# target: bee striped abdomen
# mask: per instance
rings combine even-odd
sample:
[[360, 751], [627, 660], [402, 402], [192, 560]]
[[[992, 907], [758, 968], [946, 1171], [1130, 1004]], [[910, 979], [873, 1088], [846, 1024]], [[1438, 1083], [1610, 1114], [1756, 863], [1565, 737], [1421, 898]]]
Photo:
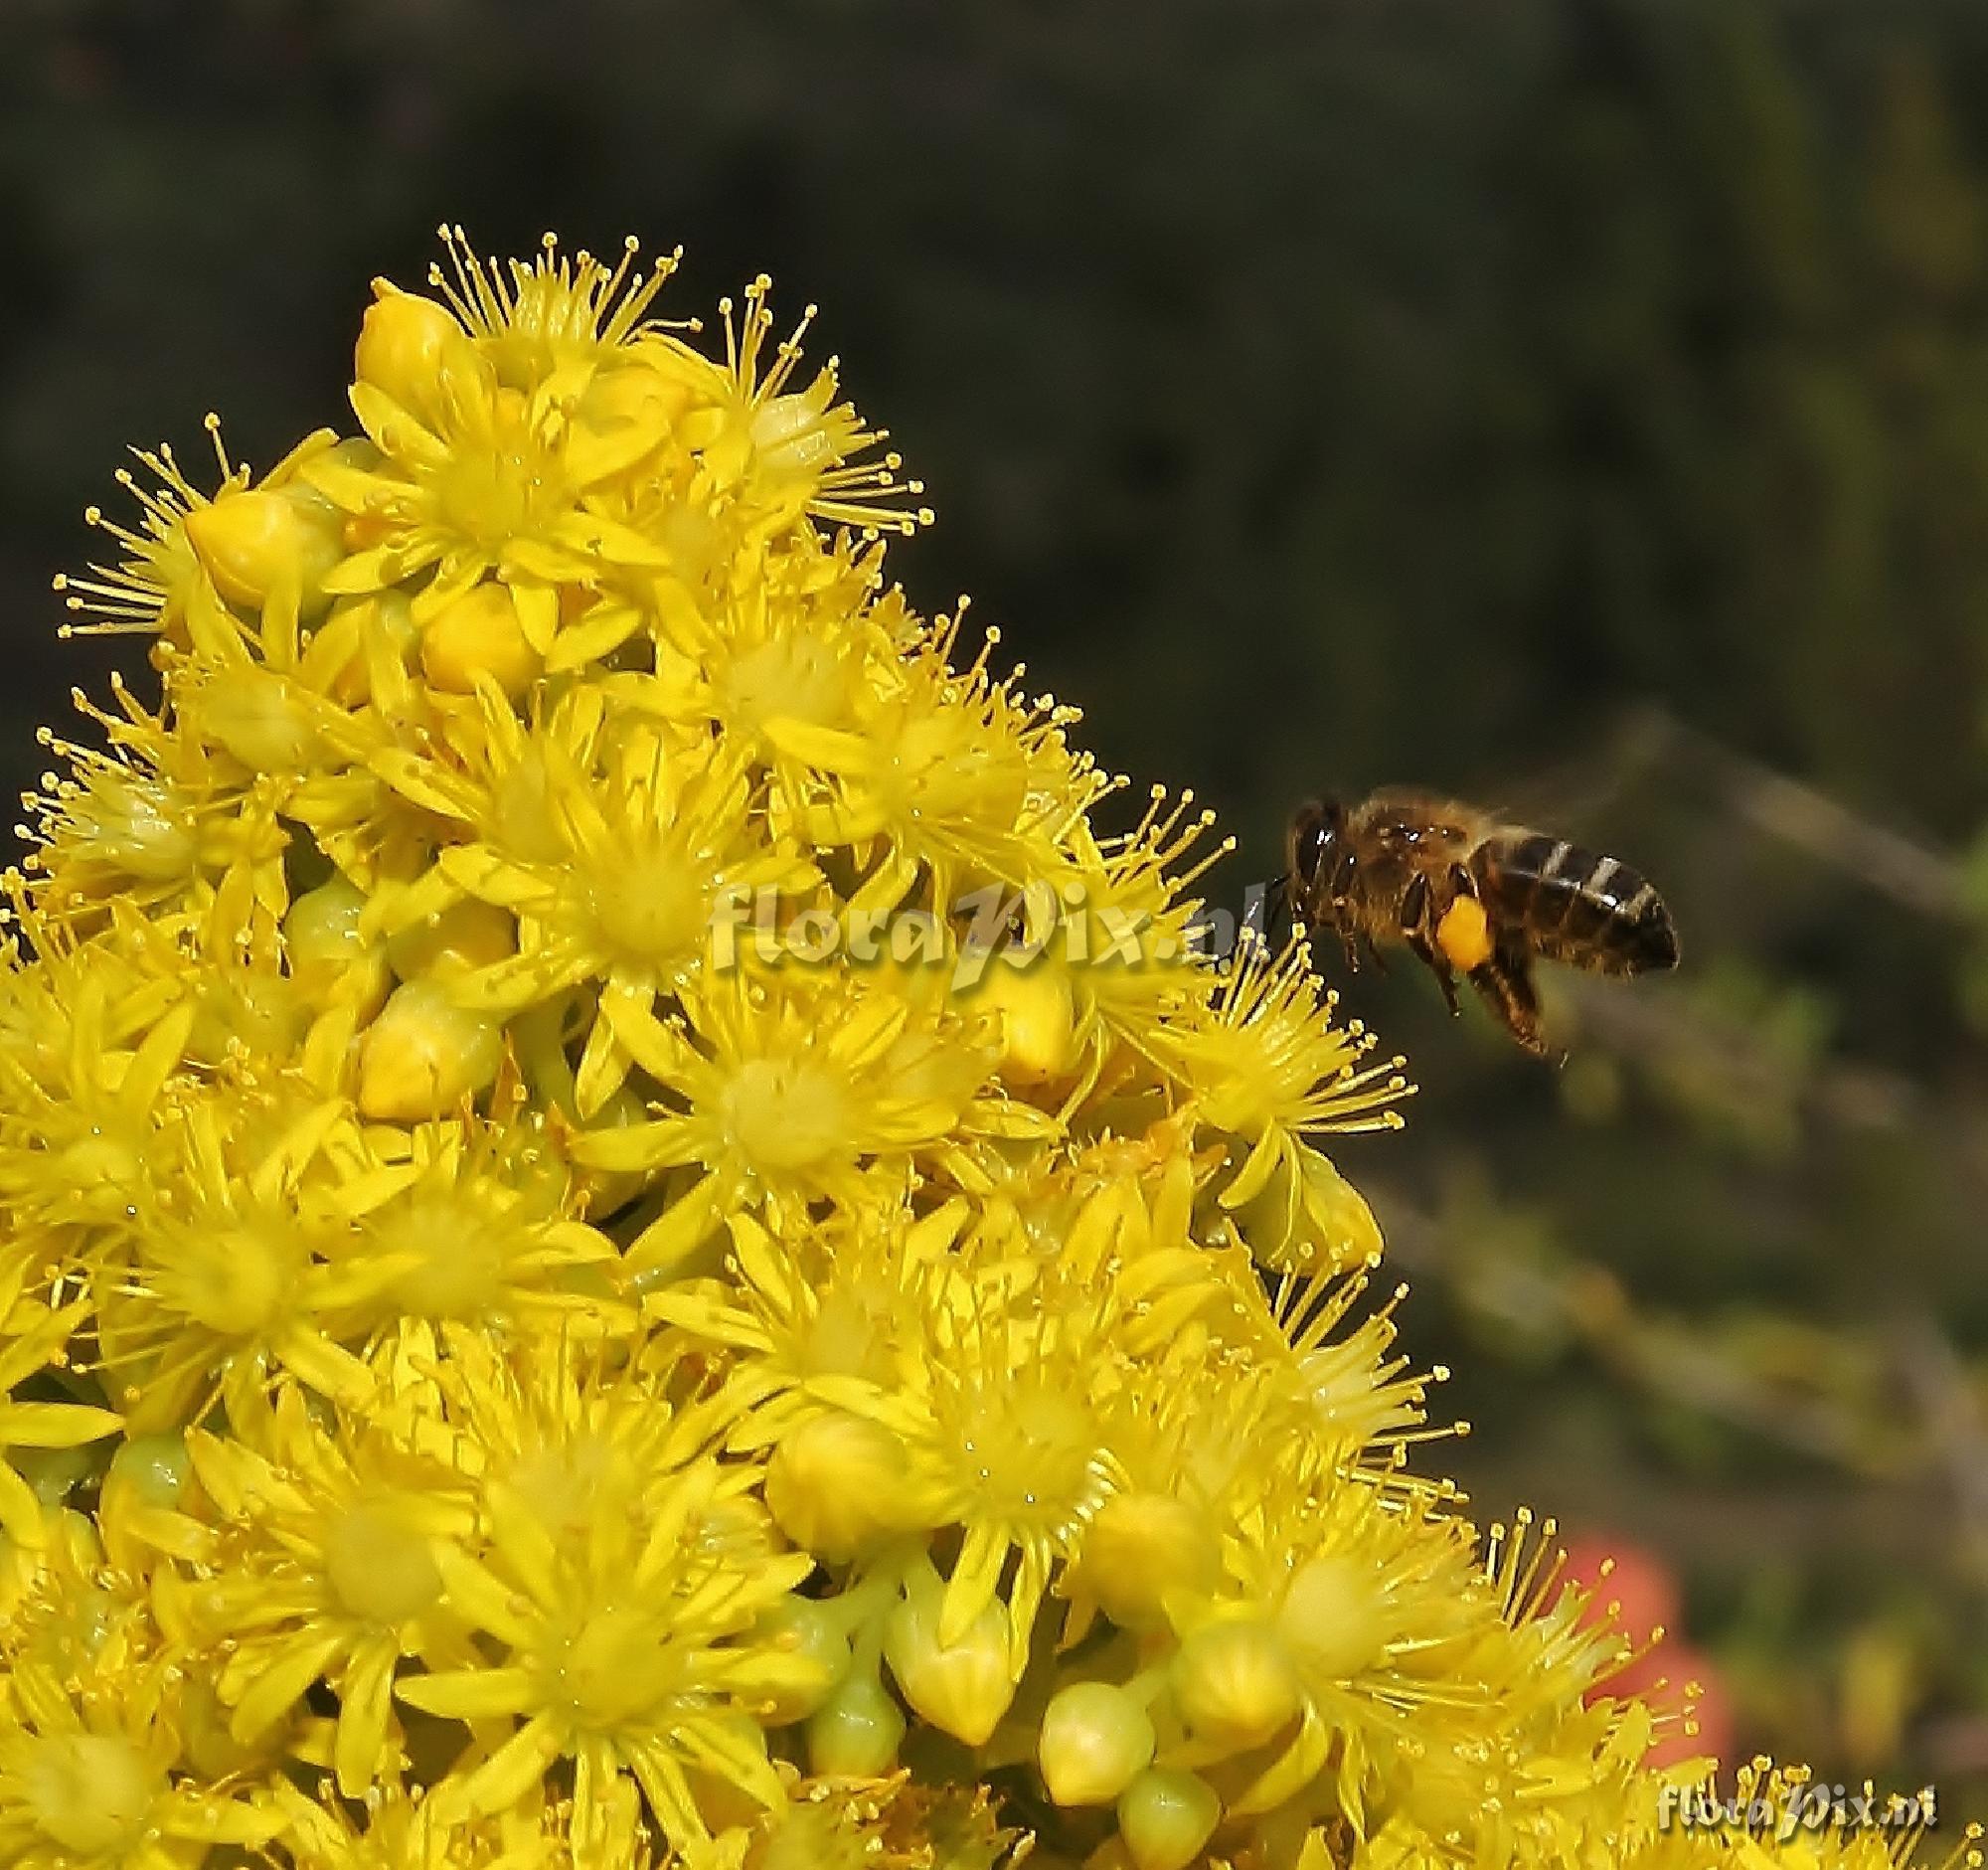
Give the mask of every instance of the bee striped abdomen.
[[1496, 917], [1522, 929], [1542, 957], [1590, 970], [1625, 975], [1670, 968], [1678, 962], [1678, 944], [1670, 914], [1651, 884], [1618, 860], [1543, 834], [1519, 833], [1487, 840], [1474, 855], [1472, 868], [1484, 898]]

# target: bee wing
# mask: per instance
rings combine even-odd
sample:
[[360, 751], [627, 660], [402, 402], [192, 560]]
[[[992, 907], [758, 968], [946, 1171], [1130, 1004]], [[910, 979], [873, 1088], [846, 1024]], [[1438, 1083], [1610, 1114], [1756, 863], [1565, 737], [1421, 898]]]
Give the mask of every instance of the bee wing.
[[1648, 779], [1652, 768], [1675, 753], [1674, 738], [1662, 720], [1639, 708], [1627, 710], [1596, 733], [1579, 752], [1527, 773], [1506, 778], [1495, 790], [1510, 802], [1489, 815], [1500, 821], [1500, 832], [1520, 833], [1548, 826], [1561, 835], [1587, 835], [1606, 821], [1617, 802]]

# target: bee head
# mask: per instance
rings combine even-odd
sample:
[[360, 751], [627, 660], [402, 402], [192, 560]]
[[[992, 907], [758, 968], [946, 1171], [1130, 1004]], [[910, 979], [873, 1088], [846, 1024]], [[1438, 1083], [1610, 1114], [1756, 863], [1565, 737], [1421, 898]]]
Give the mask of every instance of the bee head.
[[1321, 875], [1328, 875], [1346, 824], [1345, 810], [1336, 800], [1310, 801], [1295, 813], [1290, 832], [1289, 862], [1291, 875], [1301, 890], [1311, 892]]

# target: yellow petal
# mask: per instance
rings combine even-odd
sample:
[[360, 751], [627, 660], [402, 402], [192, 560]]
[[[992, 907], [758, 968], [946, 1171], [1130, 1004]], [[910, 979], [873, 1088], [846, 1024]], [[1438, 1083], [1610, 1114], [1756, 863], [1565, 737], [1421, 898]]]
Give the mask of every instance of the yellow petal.
[[873, 769], [879, 761], [874, 742], [864, 736], [820, 726], [789, 717], [777, 717], [766, 722], [762, 731], [778, 751], [806, 764], [833, 771], [862, 774]]
[[31, 1403], [0, 1403], [0, 1446], [12, 1445], [46, 1448], [62, 1448], [83, 1445], [118, 1432], [123, 1426], [124, 1417], [108, 1410], [84, 1405]]
[[536, 1786], [548, 1767], [564, 1750], [547, 1717], [538, 1715], [472, 1774], [461, 1789], [472, 1809], [484, 1813], [498, 1813], [514, 1805]]
[[262, 1667], [251, 1674], [230, 1717], [230, 1733], [240, 1744], [250, 1745], [289, 1712], [343, 1647], [343, 1638], [337, 1634], [313, 1635], [307, 1630], [286, 1642]]
[[529, 1670], [519, 1667], [443, 1671], [408, 1677], [394, 1685], [397, 1697], [412, 1706], [439, 1716], [468, 1721], [518, 1715], [530, 1706], [535, 1694]]
[[520, 1611], [517, 1596], [484, 1565], [451, 1544], [434, 1547], [433, 1560], [443, 1580], [445, 1597], [457, 1616], [516, 1648], [530, 1639], [534, 1626]]
[[372, 384], [358, 381], [349, 388], [349, 402], [367, 434], [387, 455], [432, 469], [446, 469], [450, 460], [450, 450], [445, 443], [392, 397]]

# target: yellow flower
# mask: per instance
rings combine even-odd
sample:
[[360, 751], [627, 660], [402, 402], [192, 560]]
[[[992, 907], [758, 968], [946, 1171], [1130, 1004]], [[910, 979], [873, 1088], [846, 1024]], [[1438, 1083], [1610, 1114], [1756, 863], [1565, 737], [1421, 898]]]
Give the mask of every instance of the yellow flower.
[[[702, 1410], [670, 1408], [644, 1370], [638, 1349], [565, 1331], [532, 1333], [508, 1342], [453, 1321], [441, 1328], [439, 1352], [425, 1328], [404, 1334], [410, 1364], [430, 1370], [449, 1425], [448, 1438], [435, 1448], [454, 1466], [498, 1487], [557, 1545], [583, 1543], [595, 1523], [635, 1512], [655, 1476], [673, 1473], [703, 1448], [715, 1430]], [[744, 1489], [735, 1482], [723, 1506], [736, 1510]]]
[[[469, 258], [463, 274], [478, 322], [470, 331], [416, 311], [420, 332], [410, 342], [383, 326], [404, 312], [405, 296], [384, 287], [374, 328], [361, 343], [351, 405], [376, 452], [373, 459], [320, 458], [304, 470], [306, 480], [350, 516], [347, 538], [365, 542], [324, 581], [332, 593], [363, 594], [429, 574], [414, 600], [414, 620], [424, 623], [493, 573], [509, 584], [527, 619], [526, 633], [543, 652], [556, 628], [558, 582], [565, 576], [611, 579], [665, 564], [668, 558], [640, 535], [588, 508], [588, 494], [660, 445], [673, 414], [666, 401], [622, 404], [612, 425], [589, 422], [583, 400], [613, 353], [633, 358], [626, 314], [610, 310], [596, 270], [561, 287], [556, 261], [521, 293]], [[629, 294], [644, 303], [655, 280]]]
[[1126, 1629], [1149, 1630], [1163, 1621], [1170, 1603], [1211, 1600], [1216, 1592], [1223, 1527], [1262, 1514], [1265, 1500], [1302, 1500], [1321, 1471], [1357, 1478], [1377, 1505], [1387, 1489], [1446, 1491], [1396, 1472], [1406, 1442], [1420, 1440], [1422, 1380], [1402, 1373], [1400, 1360], [1385, 1364], [1391, 1308], [1375, 1312], [1344, 1337], [1330, 1337], [1364, 1287], [1364, 1280], [1296, 1283], [1271, 1310], [1251, 1275], [1229, 1285], [1230, 1305], [1214, 1305], [1124, 1373], [1124, 1388], [1109, 1423], [1110, 1449], [1124, 1481], [1086, 1526], [1077, 1562], [1060, 1587], [1074, 1605], [1067, 1640], [1076, 1640], [1098, 1611]]
[[1064, 745], [1069, 712], [1026, 701], [1014, 690], [1020, 671], [997, 684], [988, 673], [987, 656], [1000, 637], [988, 630], [979, 657], [963, 670], [950, 666], [957, 620], [931, 633], [893, 665], [867, 699], [860, 728], [829, 727], [792, 714], [768, 719], [761, 730], [777, 751], [829, 779], [829, 795], [806, 813], [807, 834], [820, 844], [853, 846], [875, 864], [857, 899], [880, 910], [896, 907], [923, 871], [929, 876], [931, 903], [941, 916], [952, 912], [962, 890], [994, 884], [1017, 890], [1056, 861], [1057, 841], [1086, 804], [1109, 789], [1109, 782]]
[[0, 1697], [0, 1859], [20, 1870], [198, 1870], [216, 1848], [235, 1844], [250, 1851], [274, 1838], [285, 1821], [267, 1800], [227, 1785], [210, 1785], [183, 1768], [169, 1697], [176, 1673], [160, 1659], [126, 1655], [121, 1647], [99, 1656], [91, 1667], [68, 1678], [38, 1662], [15, 1661]]
[[593, 1115], [624, 1080], [630, 1060], [629, 1030], [648, 1015], [657, 997], [680, 991], [705, 964], [715, 942], [720, 905], [759, 889], [796, 889], [813, 874], [805, 862], [753, 843], [747, 828], [747, 795], [742, 773], [667, 746], [660, 735], [637, 730], [607, 752], [599, 776], [568, 763], [548, 744], [549, 804], [560, 848], [553, 861], [523, 859], [490, 842], [448, 847], [437, 860], [441, 874], [455, 889], [519, 915], [522, 945], [515, 956], [466, 973], [449, 987], [458, 1002], [508, 1014], [584, 982], [598, 982], [600, 1005], [578, 1072], [576, 1094], [581, 1114]]
[[768, 1806], [782, 1796], [751, 1708], [812, 1679], [804, 1661], [748, 1640], [758, 1615], [814, 1568], [806, 1556], [740, 1564], [683, 1537], [716, 1500], [723, 1476], [709, 1458], [651, 1478], [636, 1511], [591, 1514], [584, 1543], [558, 1543], [507, 1483], [490, 1479], [480, 1489], [483, 1556], [448, 1548], [437, 1553], [449, 1611], [485, 1635], [497, 1660], [442, 1669], [399, 1683], [400, 1698], [431, 1714], [471, 1722], [520, 1722], [507, 1738], [443, 1783], [444, 1808], [498, 1813], [513, 1804], [563, 1757], [574, 1764], [577, 1838], [600, 1814], [621, 1773], [632, 1774], [665, 1837], [682, 1846], [709, 1834], [691, 1787], [690, 1771], [708, 1772]]
[[219, 580], [230, 598], [256, 603], [278, 583], [289, 583], [300, 601], [337, 554], [321, 505], [297, 476], [302, 465], [336, 438], [322, 429], [286, 456], [254, 489], [248, 466], [233, 462], [221, 440], [219, 419], [210, 413], [205, 422], [222, 480], [213, 496], [202, 493], [185, 474], [169, 444], [132, 452], [155, 484], [147, 487], [128, 469], [119, 469], [116, 481], [140, 506], [137, 531], [111, 520], [93, 505], [84, 517], [122, 549], [116, 566], [90, 565], [87, 577], [58, 576], [53, 585], [73, 612], [95, 620], [64, 627], [63, 634], [155, 634], [179, 643], [188, 635], [187, 605]]
[[938, 1640], [953, 1643], [997, 1601], [1005, 1609], [1011, 1673], [1018, 1680], [1027, 1663], [1032, 1628], [1055, 1565], [1076, 1551], [1085, 1527], [1122, 1479], [1108, 1434], [1115, 1365], [1111, 1293], [1049, 1273], [1031, 1279], [995, 1268], [978, 1279], [955, 1277], [939, 1290], [917, 1381], [929, 1420], [917, 1445], [930, 1477], [938, 1521], [960, 1525], [964, 1534], [938, 1611]]
[[603, 1272], [616, 1258], [608, 1238], [574, 1217], [580, 1201], [555, 1156], [542, 1119], [502, 1121], [471, 1116], [421, 1124], [407, 1133], [384, 1127], [336, 1141], [337, 1177], [326, 1203], [350, 1228], [327, 1241], [327, 1256], [350, 1275], [343, 1283], [367, 1332], [384, 1332], [406, 1317], [523, 1328], [542, 1318], [547, 1329], [625, 1328], [633, 1323], [632, 1309], [614, 1306]]
[[1272, 962], [1259, 942], [1245, 940], [1224, 977], [1222, 993], [1209, 1007], [1161, 1035], [1156, 1047], [1190, 1090], [1198, 1115], [1211, 1127], [1246, 1146], [1246, 1154], [1220, 1193], [1222, 1205], [1233, 1212], [1254, 1202], [1281, 1176], [1284, 1211], [1278, 1236], [1280, 1264], [1332, 1270], [1365, 1260], [1380, 1238], [1364, 1205], [1304, 1138], [1320, 1133], [1399, 1127], [1403, 1120], [1394, 1105], [1409, 1091], [1399, 1057], [1374, 1067], [1361, 1063], [1375, 1042], [1357, 1024], [1342, 1029], [1327, 1023], [1334, 996], [1321, 996], [1304, 947], [1294, 945]]
[[[183, 473], [169, 443], [152, 450], [136, 449], [132, 452], [157, 485], [145, 487], [128, 468], [117, 470], [117, 482], [140, 505], [137, 530], [106, 517], [98, 506], [87, 508], [84, 518], [121, 548], [120, 562], [111, 566], [92, 564], [85, 576], [58, 575], [53, 584], [73, 614], [93, 616], [95, 621], [64, 626], [65, 635], [169, 632], [177, 623], [187, 595], [203, 575], [184, 526], [187, 514], [208, 500]], [[233, 477], [231, 465], [220, 448], [217, 425], [210, 426], [225, 483]]]
[[[451, 264], [429, 266], [428, 281], [439, 291], [463, 329], [491, 360], [502, 383], [528, 390], [572, 368], [611, 364], [621, 350], [659, 325], [647, 318], [650, 305], [681, 262], [682, 251], [660, 256], [645, 273], [636, 266], [641, 245], [630, 237], [613, 268], [583, 251], [570, 256], [560, 253], [556, 236], [546, 236], [538, 255], [504, 264], [478, 259], [459, 227], [439, 230]], [[432, 390], [432, 373], [445, 353], [446, 329], [429, 313], [422, 319], [424, 332], [437, 334], [436, 341], [404, 358], [400, 372], [371, 371], [366, 336], [361, 339], [361, 375], [379, 377], [391, 394], [407, 386], [415, 401]], [[375, 282], [384, 307], [406, 298], [384, 282]], [[369, 330], [381, 306], [368, 314]]]
[[911, 532], [931, 515], [901, 505], [923, 490], [917, 481], [900, 482], [896, 454], [874, 455], [887, 434], [869, 429], [849, 404], [837, 402], [838, 375], [833, 359], [799, 392], [786, 390], [815, 310], [810, 306], [789, 336], [775, 346], [771, 364], [762, 371], [759, 358], [774, 321], [768, 306], [771, 280], [762, 274], [746, 287], [744, 311], [736, 320], [731, 299], [720, 301], [726, 354], [722, 368], [676, 338], [659, 333], [648, 342], [700, 394], [701, 409], [687, 430], [701, 457], [703, 489], [738, 500], [761, 532], [789, 525], [803, 513], [873, 531]]
[[1618, 1847], [1626, 1794], [1654, 1738], [1652, 1716], [1640, 1703], [1603, 1700], [1584, 1706], [1580, 1698], [1619, 1656], [1620, 1637], [1577, 1623], [1577, 1604], [1553, 1590], [1560, 1561], [1551, 1555], [1552, 1521], [1535, 1540], [1531, 1513], [1521, 1510], [1511, 1530], [1495, 1525], [1484, 1542], [1471, 1604], [1494, 1614], [1459, 1640], [1396, 1658], [1427, 1692], [1454, 1694], [1454, 1677], [1475, 1681], [1484, 1700], [1475, 1720], [1427, 1720], [1375, 1754], [1381, 1800], [1413, 1832], [1435, 1839], [1467, 1826], [1500, 1856], [1561, 1863]]
[[288, 1827], [282, 1843], [299, 1870], [497, 1870], [506, 1860], [501, 1826], [491, 1820], [462, 1814], [444, 1815], [431, 1797], [410, 1795], [396, 1788], [365, 1806], [363, 1820], [337, 1799], [313, 1800], [287, 1782], [278, 1782], [273, 1795]]
[[330, 1683], [340, 1700], [331, 1762], [341, 1790], [355, 1795], [392, 1772], [396, 1752], [391, 1699], [398, 1664], [408, 1654], [445, 1660], [462, 1653], [440, 1617], [442, 1583], [435, 1556], [439, 1544], [470, 1532], [475, 1516], [460, 1477], [413, 1449], [392, 1425], [330, 1433], [312, 1419], [301, 1392], [286, 1384], [261, 1424], [237, 1422], [231, 1439], [194, 1431], [187, 1438], [193, 1468], [215, 1508], [224, 1565], [219, 1576], [194, 1588], [191, 1611], [203, 1638], [226, 1648], [216, 1683], [236, 1742], [250, 1746], [290, 1713], [315, 1680]]
[[757, 1218], [741, 1213], [728, 1217], [732, 1248], [727, 1280], [679, 1281], [649, 1294], [643, 1311], [736, 1354], [725, 1392], [739, 1419], [730, 1439], [741, 1447], [768, 1445], [818, 1404], [869, 1416], [893, 1431], [909, 1432], [919, 1419], [899, 1396], [900, 1353], [917, 1339], [919, 1314], [927, 1301], [924, 1286], [942, 1265], [966, 1220], [966, 1205], [955, 1200], [919, 1216], [898, 1188], [893, 1199], [862, 1202], [854, 1211], [776, 1239]]
[[[682, 1106], [642, 1123], [578, 1132], [570, 1144], [575, 1160], [600, 1168], [651, 1173], [695, 1163], [704, 1177], [679, 1205], [713, 1212], [766, 1202], [798, 1214], [815, 1199], [860, 1203], [865, 1163], [937, 1144], [972, 1114], [996, 1125], [1009, 1121], [997, 1105], [975, 1111], [975, 1096], [991, 1065], [990, 1053], [957, 1019], [916, 1020], [904, 1000], [855, 975], [788, 970], [763, 978], [743, 968], [685, 986], [686, 1018], [671, 1026], [625, 1000], [609, 1003], [608, 1015], [627, 1054]], [[666, 1212], [657, 1226], [675, 1233], [682, 1220]], [[636, 1240], [630, 1258], [640, 1264], [646, 1243]]]
[[354, 1293], [322, 1252], [323, 1218], [303, 1194], [306, 1179], [323, 1140], [342, 1115], [338, 1105], [307, 1102], [291, 1109], [246, 1097], [196, 1103], [172, 1132], [174, 1176], [155, 1175], [123, 1253], [95, 1270], [94, 1281], [104, 1364], [117, 1374], [114, 1396], [136, 1433], [198, 1421], [219, 1395], [229, 1394], [231, 1414], [265, 1381], [266, 1365], [278, 1365], [327, 1396], [352, 1406], [373, 1387], [366, 1366], [339, 1341]]
[[[762, 554], [763, 576], [694, 598], [685, 593], [658, 603], [658, 671], [666, 697], [693, 685], [701, 707], [732, 742], [770, 769], [769, 820], [785, 828], [805, 825], [819, 786], [806, 763], [781, 749], [786, 722], [812, 732], [861, 734], [874, 685], [891, 677], [902, 648], [878, 615], [879, 548], [858, 548], [843, 534], [827, 546], [801, 533], [781, 550]], [[655, 705], [656, 689], [627, 691], [631, 706]]]
[[1424, 1375], [1413, 1372], [1406, 1358], [1391, 1351], [1397, 1334], [1393, 1316], [1408, 1290], [1402, 1284], [1347, 1331], [1340, 1330], [1369, 1289], [1375, 1261], [1354, 1274], [1320, 1276], [1278, 1275], [1262, 1303], [1251, 1286], [1242, 1286], [1235, 1304], [1212, 1327], [1219, 1339], [1250, 1354], [1277, 1394], [1291, 1406], [1298, 1431], [1327, 1446], [1356, 1451], [1382, 1447], [1398, 1453], [1408, 1445], [1450, 1432], [1423, 1428], [1428, 1388], [1449, 1378], [1446, 1366]]
[[1193, 791], [1170, 800], [1164, 788], [1155, 786], [1139, 822], [1126, 833], [1099, 838], [1082, 818], [1070, 826], [1069, 840], [1075, 875], [1058, 881], [1067, 902], [1074, 900], [1070, 942], [1087, 1029], [1097, 1035], [1093, 1078], [1111, 1062], [1111, 1045], [1166, 1063], [1161, 1048], [1168, 1035], [1207, 1006], [1216, 980], [1201, 958], [1194, 928], [1201, 904], [1189, 894], [1195, 882], [1235, 846], [1232, 838], [1196, 855], [1196, 847], [1215, 821], [1212, 811], [1193, 812]]
[[246, 773], [232, 757], [192, 736], [169, 732], [163, 716], [149, 712], [115, 676], [111, 688], [119, 712], [99, 710], [79, 695], [76, 706], [104, 733], [108, 750], [86, 748], [44, 731], [43, 744], [71, 767], [67, 775], [49, 774], [54, 784], [24, 800], [39, 826], [24, 867], [47, 875], [37, 894], [50, 916], [81, 924], [109, 906], [154, 908], [183, 903], [204, 884], [218, 886], [232, 871], [247, 870], [258, 899], [273, 901], [287, 842], [271, 790]]
[[192, 1007], [170, 1007], [168, 983], [136, 984], [108, 966], [91, 966], [30, 912], [24, 919], [40, 936], [44, 962], [33, 970], [14, 968], [4, 977], [14, 1013], [39, 1039], [27, 1046], [0, 1044], [0, 1200], [5, 1202], [21, 1247], [33, 1246], [43, 1266], [73, 1261], [97, 1231], [124, 1225], [147, 1182], [147, 1167], [194, 1023]]

